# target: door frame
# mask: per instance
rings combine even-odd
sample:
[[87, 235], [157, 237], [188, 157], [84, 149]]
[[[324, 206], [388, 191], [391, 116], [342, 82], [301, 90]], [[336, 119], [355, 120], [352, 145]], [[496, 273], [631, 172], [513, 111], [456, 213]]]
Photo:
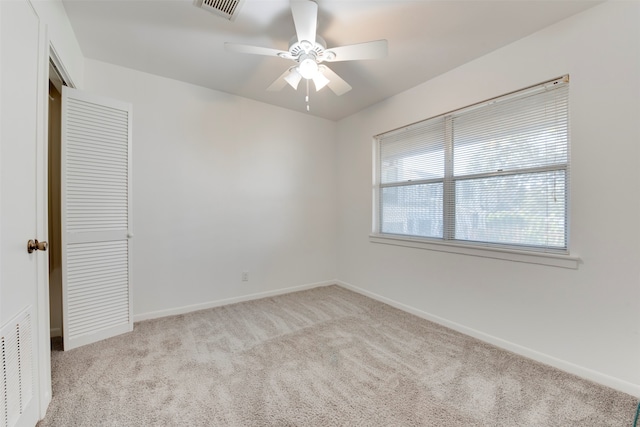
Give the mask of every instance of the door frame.
[[[37, 101], [36, 180], [36, 236], [48, 236], [49, 227], [48, 220], [48, 154], [49, 104], [48, 100], [49, 92], [49, 65], [50, 61], [54, 64], [63, 80], [69, 87], [75, 87], [72, 80], [57, 51], [49, 35], [48, 27], [37, 12], [31, 0], [27, 0], [40, 19], [40, 33], [38, 67]], [[49, 300], [49, 265], [48, 256], [37, 257], [37, 313], [38, 323], [36, 327], [38, 344], [37, 349], [38, 370], [37, 375], [37, 389], [40, 419], [44, 418], [52, 396], [51, 366]]]
[[[39, 17], [40, 25], [37, 92], [36, 147], [36, 236], [43, 236], [48, 241], [48, 164], [47, 160], [48, 154], [48, 58], [46, 47], [49, 43], [48, 28], [39, 15], [36, 7], [28, 0], [31, 6]], [[45, 332], [50, 329], [49, 312], [49, 301], [48, 252], [46, 256], [38, 256], [36, 262], [37, 292], [37, 314], [38, 324], [36, 325], [38, 370], [37, 375], [38, 384], [37, 388], [39, 409], [39, 418], [43, 419], [52, 397], [51, 377], [50, 334]]]

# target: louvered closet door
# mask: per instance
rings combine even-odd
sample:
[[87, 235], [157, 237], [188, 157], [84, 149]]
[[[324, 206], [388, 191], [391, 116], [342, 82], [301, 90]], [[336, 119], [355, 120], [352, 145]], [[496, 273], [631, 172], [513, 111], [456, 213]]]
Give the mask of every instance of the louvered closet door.
[[131, 291], [131, 219], [131, 134], [132, 112], [131, 105], [85, 93], [64, 87], [62, 110], [62, 229], [63, 263], [63, 327], [64, 349], [67, 350], [133, 330]]

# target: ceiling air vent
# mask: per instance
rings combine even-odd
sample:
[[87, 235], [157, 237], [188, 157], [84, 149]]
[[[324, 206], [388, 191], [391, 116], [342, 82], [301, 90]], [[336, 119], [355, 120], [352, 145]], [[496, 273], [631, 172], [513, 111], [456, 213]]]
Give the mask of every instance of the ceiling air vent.
[[228, 20], [233, 21], [235, 20], [242, 4], [243, 4], [245, 0], [196, 0], [196, 6], [213, 13]]

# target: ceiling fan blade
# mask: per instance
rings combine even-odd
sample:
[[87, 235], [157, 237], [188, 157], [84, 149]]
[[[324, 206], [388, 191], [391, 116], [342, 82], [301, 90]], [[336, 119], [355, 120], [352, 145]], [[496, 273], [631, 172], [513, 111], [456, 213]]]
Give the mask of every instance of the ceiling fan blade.
[[275, 80], [267, 89], [267, 91], [279, 91], [283, 89], [287, 84], [287, 82], [285, 79], [289, 74], [291, 69], [287, 69], [284, 73]]
[[327, 49], [323, 54], [325, 62], [331, 62], [372, 59], [378, 59], [386, 57], [388, 54], [388, 44], [387, 40], [379, 40], [375, 41], [367, 42], [357, 44], [349, 45]]
[[322, 64], [319, 68], [325, 77], [329, 79], [328, 87], [339, 97], [353, 88], [344, 80], [329, 68]]
[[226, 42], [224, 45], [226, 50], [229, 52], [240, 53], [253, 54], [271, 56], [281, 57], [289, 59], [289, 52], [276, 49], [250, 45], [234, 43]]
[[291, 0], [290, 4], [297, 36], [298, 42], [307, 41], [314, 44], [316, 40], [317, 19], [318, 11], [318, 5], [314, 1], [308, 0]]

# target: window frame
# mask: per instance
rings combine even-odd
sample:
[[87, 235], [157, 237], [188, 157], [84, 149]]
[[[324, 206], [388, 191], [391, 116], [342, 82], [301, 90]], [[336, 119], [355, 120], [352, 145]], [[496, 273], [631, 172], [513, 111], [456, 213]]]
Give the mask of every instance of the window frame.
[[[490, 172], [472, 173], [455, 176], [453, 168], [453, 152], [454, 148], [453, 129], [454, 117], [461, 113], [507, 99], [511, 99], [535, 90], [559, 83], [565, 85], [569, 83], [569, 75], [557, 78], [446, 113], [377, 135], [373, 139], [373, 208], [371, 242], [403, 246], [508, 260], [576, 269], [580, 263], [580, 258], [570, 255], [570, 202], [570, 182], [569, 173], [571, 161], [570, 150], [570, 134], [567, 135], [566, 162], [554, 163], [542, 166], [515, 168]], [[565, 178], [564, 187], [564, 240], [565, 246], [561, 248], [455, 239], [456, 207], [455, 187], [457, 182], [507, 176], [528, 175], [562, 171]], [[381, 137], [438, 118], [443, 118], [445, 134], [444, 151], [444, 174], [442, 178], [419, 179], [382, 183]], [[408, 187], [442, 182], [442, 237], [426, 237], [408, 234], [396, 234], [382, 231], [382, 193], [385, 188]], [[567, 116], [568, 123], [571, 117]]]

